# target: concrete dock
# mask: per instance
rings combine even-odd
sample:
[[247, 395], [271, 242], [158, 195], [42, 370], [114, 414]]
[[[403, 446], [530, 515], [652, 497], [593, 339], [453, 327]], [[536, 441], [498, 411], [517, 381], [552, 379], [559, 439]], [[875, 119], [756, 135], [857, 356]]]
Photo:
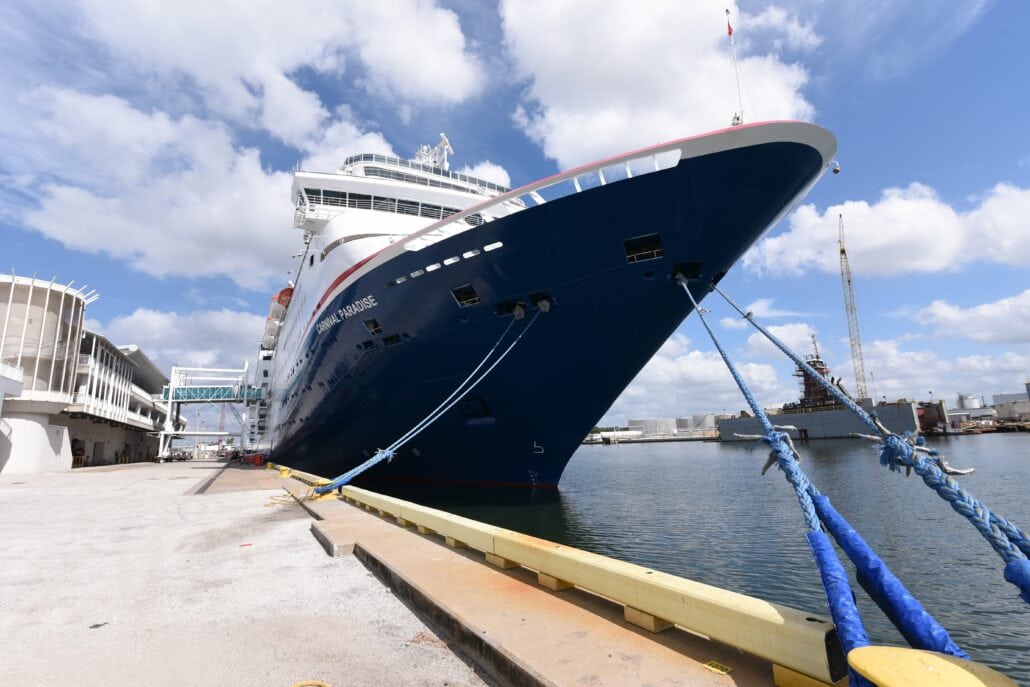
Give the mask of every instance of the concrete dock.
[[331, 559], [310, 534], [311, 516], [285, 493], [275, 473], [206, 462], [163, 464], [146, 463], [45, 474], [0, 477], [0, 652], [4, 685], [289, 685], [314, 679], [330, 685], [494, 685], [353, 557]]
[[[774, 685], [772, 663], [676, 627], [656, 634], [625, 622], [623, 605], [520, 567], [504, 569], [487, 564], [478, 550], [449, 547], [440, 535], [339, 499], [303, 500], [309, 485], [269, 470], [192, 462], [162, 465], [142, 464], [0, 479], [0, 531], [5, 551], [0, 573], [0, 646], [10, 684], [93, 685], [125, 683], [291, 685], [314, 679], [329, 685]], [[778, 685], [824, 684], [778, 667]]]

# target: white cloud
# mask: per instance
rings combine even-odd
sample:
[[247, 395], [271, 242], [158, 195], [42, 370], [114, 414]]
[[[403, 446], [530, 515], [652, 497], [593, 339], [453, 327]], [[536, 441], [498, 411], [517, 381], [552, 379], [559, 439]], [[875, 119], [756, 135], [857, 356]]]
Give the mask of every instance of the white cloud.
[[921, 324], [935, 326], [938, 335], [965, 337], [979, 342], [1030, 344], [1030, 289], [1020, 294], [969, 308], [963, 308], [941, 300], [936, 300], [915, 315], [915, 320]]
[[[317, 2], [303, 10], [268, 0], [232, 0], [215, 4], [194, 0], [172, 3], [120, 3], [107, 0], [84, 0], [81, 4], [83, 32], [109, 49], [115, 59], [126, 60], [166, 80], [171, 87], [183, 76], [196, 87], [208, 106], [221, 115], [245, 124], [257, 121], [288, 143], [298, 143], [326, 113], [314, 93], [305, 94], [287, 77], [291, 72], [305, 66], [327, 72], [343, 71], [342, 51], [345, 38], [353, 33], [344, 13], [328, 2]], [[292, 108], [286, 102], [292, 97], [294, 101]]]
[[[1017, 370], [1030, 370], [1030, 356], [1012, 350], [994, 355], [978, 355], [944, 358], [936, 350], [907, 350], [903, 348], [905, 340], [874, 340], [863, 345], [865, 369], [874, 373], [869, 380], [869, 393], [891, 401], [901, 398], [926, 401], [932, 392], [933, 398], [946, 400], [949, 407], [955, 407], [958, 393], [971, 393], [988, 397], [996, 393], [1019, 391], [1022, 378]], [[843, 378], [850, 380], [850, 373]]]
[[874, 205], [864, 201], [850, 201], [829, 207], [822, 213], [813, 205], [802, 206], [789, 218], [789, 229], [784, 233], [763, 239], [744, 255], [745, 268], [757, 273], [798, 274], [813, 269], [828, 273], [839, 273], [838, 216], [843, 214], [850, 267], [854, 274], [883, 276], [906, 273], [926, 273], [957, 270], [971, 261], [984, 260], [1019, 266], [1030, 266], [1030, 190], [1000, 183], [990, 190], [975, 209], [962, 213], [943, 201], [933, 188], [913, 182], [907, 188], [888, 188]]
[[502, 166], [487, 160], [470, 167], [465, 166], [458, 170], [461, 173], [466, 174], [510, 188], [511, 182], [510, 177], [507, 171]]
[[[812, 351], [812, 337], [816, 331], [807, 323], [793, 323], [791, 324], [770, 326], [766, 328], [770, 333], [781, 341], [793, 352]], [[756, 332], [749, 336], [746, 344], [745, 353], [753, 357], [769, 357], [779, 360], [784, 359], [784, 354], [761, 333]]]
[[[564, 169], [626, 149], [727, 126], [734, 111], [738, 110], [733, 65], [727, 42], [724, 5], [663, 0], [649, 3], [646, 13], [634, 2], [583, 3], [568, 1], [542, 4], [508, 0], [501, 7], [506, 44], [520, 75], [530, 81], [527, 100], [515, 111], [516, 123]], [[815, 42], [814, 33], [786, 15], [766, 12], [755, 17], [735, 15], [735, 37], [746, 35], [750, 21], [756, 22], [757, 34], [748, 39], [754, 50], [740, 56], [741, 74], [745, 83], [747, 120], [811, 118], [814, 110], [800, 92], [809, 77], [802, 65], [785, 63], [772, 51], [775, 36], [786, 35], [789, 40]]]
[[[747, 405], [718, 352], [692, 349], [688, 338], [675, 333], [641, 371], [601, 421], [601, 425], [621, 425], [631, 418], [654, 417], [684, 417], [701, 413], [726, 411], [736, 413]], [[737, 366], [745, 380], [764, 404], [789, 400], [795, 393], [793, 384], [781, 384], [772, 365], [745, 363]]]
[[[761, 298], [743, 307], [744, 312], [751, 313], [756, 319], [763, 320], [790, 317], [810, 317], [811, 313], [780, 309], [773, 307], [774, 299], [768, 298]], [[720, 324], [724, 329], [739, 330], [746, 329], [751, 326], [744, 317], [728, 317], [720, 320]]]
[[165, 374], [169, 374], [172, 365], [232, 368], [241, 368], [245, 361], [250, 361], [255, 357], [265, 320], [265, 316], [225, 309], [196, 311], [187, 313], [163, 312], [142, 307], [129, 314], [117, 317], [97, 329], [117, 345], [136, 344]]
[[330, 0], [314, 0], [300, 8], [271, 0], [229, 0], [214, 4], [197, 0], [168, 3], [120, 3], [109, 0], [82, 0], [80, 21], [86, 34], [109, 50], [114, 58], [164, 80], [167, 92], [177, 92], [183, 83], [197, 91], [207, 108], [237, 124], [262, 127], [292, 146], [300, 146], [317, 131], [329, 113], [317, 94], [300, 86], [295, 74], [302, 69], [333, 76], [343, 75], [348, 55], [362, 63], [377, 94], [425, 103], [453, 104], [476, 94], [484, 83], [478, 58], [470, 53], [456, 15], [430, 0], [393, 0], [389, 3], [341, 3]]
[[236, 149], [224, 127], [185, 116], [175, 120], [162, 112], [143, 113], [117, 97], [86, 95], [68, 90], [44, 88], [33, 94], [34, 117], [28, 121], [41, 145], [32, 167], [45, 181], [34, 181], [30, 189], [39, 207], [23, 212], [22, 224], [79, 251], [108, 254], [129, 262], [134, 269], [154, 275], [225, 276], [247, 288], [261, 288], [284, 279], [285, 259], [296, 240], [290, 225], [289, 173], [265, 172], [255, 149]]
[[307, 154], [301, 164], [301, 168], [308, 171], [331, 172], [338, 170], [347, 156], [362, 153], [369, 153], [395, 156], [392, 148], [382, 135], [376, 132], [363, 132], [352, 120], [352, 114], [347, 107], [339, 107], [336, 113], [337, 119], [324, 130], [321, 137], [307, 141], [302, 147]]
[[454, 12], [439, 7], [431, 0], [393, 0], [389, 2], [356, 2], [349, 5], [357, 31], [355, 38], [361, 58], [369, 70], [371, 78], [368, 85], [373, 90], [381, 90], [374, 84], [387, 83], [389, 90], [404, 99], [427, 102], [457, 103], [478, 93], [484, 82], [480, 61], [470, 53], [457, 16]]
[[929, 3], [918, 0], [837, 0], [827, 3], [816, 0], [807, 0], [812, 10], [818, 13], [818, 25], [827, 32], [827, 44], [834, 48], [827, 58], [858, 67], [868, 80], [883, 81], [902, 76], [931, 61], [973, 26], [986, 12], [993, 0], [939, 0]]
[[771, 40], [772, 46], [777, 52], [784, 48], [799, 51], [811, 51], [817, 48], [822, 44], [823, 40], [815, 31], [812, 22], [803, 23], [779, 6], [767, 6], [760, 13], [753, 15], [744, 15], [742, 24], [750, 32], [758, 34], [764, 30], [772, 34]]

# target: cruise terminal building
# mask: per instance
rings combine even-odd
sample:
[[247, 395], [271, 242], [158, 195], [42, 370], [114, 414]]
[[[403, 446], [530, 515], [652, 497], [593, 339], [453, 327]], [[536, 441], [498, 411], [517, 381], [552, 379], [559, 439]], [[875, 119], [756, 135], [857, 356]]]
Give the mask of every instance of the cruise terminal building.
[[32, 473], [66, 469], [82, 465], [100, 465], [147, 460], [157, 456], [158, 440], [155, 433], [164, 427], [166, 404], [158, 399], [168, 379], [137, 346], [116, 346], [105, 337], [84, 327], [85, 308], [97, 295], [66, 283], [0, 274], [0, 474]]

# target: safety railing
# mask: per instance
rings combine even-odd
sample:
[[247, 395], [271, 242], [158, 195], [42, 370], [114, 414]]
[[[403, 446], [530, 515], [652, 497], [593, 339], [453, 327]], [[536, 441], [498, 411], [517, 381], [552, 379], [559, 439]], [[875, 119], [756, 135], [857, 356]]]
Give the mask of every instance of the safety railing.
[[[664, 170], [676, 166], [681, 159], [749, 146], [773, 140], [803, 140], [818, 149], [826, 157], [835, 149], [835, 143], [830, 133], [816, 134], [812, 125], [799, 122], [774, 122], [740, 126], [715, 134], [705, 134], [653, 146], [569, 170], [502, 194], [469, 208], [413, 234], [403, 246], [410, 251], [421, 250], [470, 227], [461, 224], [467, 215], [479, 213], [487, 222], [520, 211], [531, 204], [538, 205], [620, 180]], [[770, 225], [775, 224], [804, 194], [803, 190]], [[824, 159], [824, 170], [830, 159]]]

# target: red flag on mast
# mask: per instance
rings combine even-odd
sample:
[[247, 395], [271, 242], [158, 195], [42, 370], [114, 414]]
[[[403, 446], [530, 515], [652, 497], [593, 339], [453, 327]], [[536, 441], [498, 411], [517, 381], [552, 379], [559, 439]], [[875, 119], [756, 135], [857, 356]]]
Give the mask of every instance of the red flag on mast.
[[733, 28], [730, 22], [730, 13], [729, 9], [726, 10], [727, 20], [727, 26], [728, 36], [732, 38], [733, 32]]

